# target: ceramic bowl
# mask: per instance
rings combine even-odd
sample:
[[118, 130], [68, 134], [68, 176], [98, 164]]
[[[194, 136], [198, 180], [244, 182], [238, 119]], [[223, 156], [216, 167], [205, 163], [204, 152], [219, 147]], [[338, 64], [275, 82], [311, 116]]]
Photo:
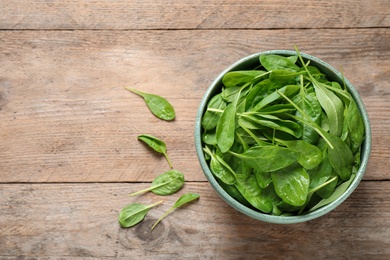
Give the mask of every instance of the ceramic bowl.
[[[218, 75], [218, 76], [211, 84], [205, 93], [200, 103], [196, 119], [195, 128], [195, 142], [197, 154], [201, 167], [207, 179], [212, 187], [223, 200], [229, 205], [238, 211], [255, 219], [267, 222], [281, 224], [288, 224], [304, 222], [323, 216], [336, 208], [349, 197], [358, 186], [364, 175], [367, 165], [371, 149], [371, 129], [367, 113], [364, 105], [357, 91], [349, 81], [344, 78], [344, 81], [350, 93], [356, 102], [364, 121], [365, 129], [365, 139], [362, 144], [361, 163], [360, 167], [354, 179], [347, 190], [337, 199], [331, 203], [309, 213], [295, 216], [275, 216], [255, 210], [242, 204], [228, 194], [219, 184], [212, 173], [206, 160], [202, 148], [201, 133], [202, 135], [201, 119], [207, 107], [208, 101], [215, 95], [221, 91], [222, 85], [221, 81], [224, 75], [228, 72], [232, 71], [252, 69], [259, 64], [259, 55], [276, 54], [286, 56], [297, 55], [296, 51], [282, 50], [272, 50], [258, 53], [245, 57], [231, 65]], [[341, 73], [325, 62], [317, 58], [307, 54], [301, 53], [304, 60], [310, 60], [310, 65], [316, 66], [320, 71], [326, 75], [329, 80], [336, 81], [343, 85], [343, 77]]]

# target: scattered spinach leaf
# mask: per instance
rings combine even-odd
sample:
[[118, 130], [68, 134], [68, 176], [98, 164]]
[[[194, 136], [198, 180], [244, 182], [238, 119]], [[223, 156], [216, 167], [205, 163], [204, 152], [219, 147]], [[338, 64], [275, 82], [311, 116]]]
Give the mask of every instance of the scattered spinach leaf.
[[144, 142], [155, 151], [164, 155], [171, 169], [173, 168], [172, 164], [167, 154], [167, 150], [165, 142], [164, 142], [158, 138], [151, 135], [143, 134], [138, 136], [138, 139]]
[[144, 99], [146, 104], [152, 113], [157, 117], [164, 120], [169, 121], [174, 119], [175, 117], [175, 111], [173, 106], [164, 98], [160, 96], [153, 94], [145, 93], [129, 87], [126, 87], [126, 89], [140, 96]]
[[184, 175], [180, 172], [176, 170], [169, 170], [158, 176], [154, 179], [150, 187], [146, 189], [130, 194], [130, 196], [132, 196], [144, 193], [150, 191], [157, 195], [166, 196], [166, 195], [170, 195], [176, 192], [180, 189], [181, 189], [184, 184]]
[[131, 227], [137, 224], [142, 221], [152, 207], [154, 207], [162, 203], [164, 201], [160, 201], [156, 203], [151, 205], [146, 205], [138, 203], [135, 203], [128, 205], [121, 210], [118, 218], [120, 225], [124, 228]]

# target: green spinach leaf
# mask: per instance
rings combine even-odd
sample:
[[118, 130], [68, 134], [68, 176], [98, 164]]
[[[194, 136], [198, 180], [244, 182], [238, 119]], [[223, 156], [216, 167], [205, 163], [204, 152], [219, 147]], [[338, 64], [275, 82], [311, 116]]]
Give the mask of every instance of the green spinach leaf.
[[229, 152], [239, 158], [245, 162], [257, 171], [262, 172], [269, 172], [278, 170], [286, 167], [292, 164], [297, 161], [298, 156], [296, 152], [290, 149], [278, 146], [255, 146], [250, 148], [243, 153], [239, 154], [233, 152]]
[[136, 203], [135, 203], [128, 205], [121, 210], [119, 215], [118, 220], [122, 228], [132, 227], [142, 221], [152, 207], [154, 207], [162, 203], [164, 201], [160, 201], [156, 203], [151, 205], [147, 205]]
[[282, 200], [289, 204], [293, 206], [303, 206], [305, 203], [308, 195], [308, 191], [310, 180], [309, 176], [305, 170], [302, 166], [292, 165], [292, 166], [284, 168], [272, 173], [271, 174], [276, 193]]
[[249, 82], [253, 82], [255, 80], [267, 75], [269, 73], [268, 72], [260, 70], [249, 70], [245, 71], [234, 71], [226, 73], [222, 79], [222, 82], [226, 88], [241, 86]]
[[239, 175], [237, 175], [237, 180], [235, 184], [236, 187], [247, 201], [254, 207], [265, 213], [270, 213], [272, 210], [272, 204], [263, 196], [262, 195], [262, 190], [258, 185], [256, 179], [254, 175], [249, 175], [248, 177]]
[[279, 70], [285, 70], [292, 71], [294, 72], [299, 71], [300, 68], [295, 63], [297, 60], [297, 58], [293, 56], [289, 57], [283, 57], [285, 56], [270, 54], [272, 55], [261, 55], [260, 58], [260, 62], [263, 67], [268, 71]]
[[302, 165], [305, 169], [309, 170], [314, 168], [319, 165], [322, 161], [322, 151], [316, 146], [310, 144], [302, 140], [294, 140], [290, 141], [284, 140], [278, 140], [278, 142], [280, 142], [285, 145], [289, 148], [297, 153], [298, 157], [297, 159], [298, 163]]
[[167, 100], [160, 96], [153, 94], [145, 93], [129, 87], [126, 87], [126, 89], [142, 97], [145, 101], [151, 112], [157, 117], [161, 119], [169, 121], [174, 119], [175, 117], [175, 112], [174, 108]]
[[211, 99], [208, 104], [207, 109], [205, 113], [202, 118], [201, 123], [202, 127], [206, 130], [210, 130], [216, 127], [218, 122], [222, 114], [214, 111], [209, 110], [210, 108], [219, 110], [223, 110], [222, 111], [226, 108], [226, 104], [223, 99], [220, 93]]
[[173, 168], [172, 164], [168, 156], [165, 142], [154, 136], [145, 134], [142, 134], [138, 136], [138, 139], [144, 142], [155, 151], [164, 155], [171, 169]]
[[152, 191], [154, 194], [163, 196], [170, 195], [176, 192], [181, 189], [184, 184], [184, 174], [176, 170], [169, 170], [158, 176], [154, 179], [150, 187], [146, 189], [130, 194], [130, 196], [132, 196], [144, 193], [150, 191]]
[[326, 205], [331, 203], [338, 199], [339, 197], [343, 195], [350, 185], [355, 177], [355, 176], [353, 173], [348, 181], [341, 183], [335, 190], [331, 196], [327, 198], [322, 200], [317, 204], [308, 210], [310, 212], [311, 212]]
[[340, 177], [341, 179], [345, 181], [349, 179], [352, 173], [353, 160], [353, 156], [352, 152], [348, 146], [338, 137], [332, 134], [328, 133], [324, 133], [327, 139], [330, 141], [334, 148], [328, 147], [328, 153], [329, 161], [332, 166]]
[[216, 136], [217, 142], [219, 149], [223, 152], [227, 152], [233, 144], [234, 142], [235, 125], [236, 119], [235, 121], [236, 113], [236, 106], [232, 103], [230, 103], [225, 110], [222, 115], [218, 122], [216, 129]]

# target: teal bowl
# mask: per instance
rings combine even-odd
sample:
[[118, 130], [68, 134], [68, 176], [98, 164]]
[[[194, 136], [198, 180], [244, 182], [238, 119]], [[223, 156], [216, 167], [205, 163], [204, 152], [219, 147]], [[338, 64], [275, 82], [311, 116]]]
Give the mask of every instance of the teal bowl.
[[346, 200], [354, 191], [358, 186], [364, 175], [370, 155], [372, 138], [371, 135], [371, 129], [367, 112], [360, 96], [357, 91], [349, 81], [343, 77], [341, 73], [325, 62], [308, 54], [300, 53], [304, 60], [310, 60], [310, 64], [315, 66], [331, 80], [337, 82], [341, 85], [345, 84], [351, 95], [354, 99], [358, 107], [363, 118], [365, 129], [365, 139], [362, 145], [361, 160], [361, 164], [354, 179], [348, 188], [339, 198], [327, 205], [305, 214], [294, 216], [277, 216], [266, 214], [244, 205], [229, 195], [220, 185], [212, 173], [206, 160], [204, 154], [202, 147], [202, 131], [201, 120], [210, 99], [221, 91], [222, 85], [222, 78], [228, 72], [232, 71], [252, 69], [258, 65], [259, 55], [275, 54], [285, 56], [297, 55], [296, 51], [282, 50], [273, 50], [253, 54], [243, 58], [230, 66], [218, 75], [218, 76], [211, 84], [205, 93], [201, 101], [196, 118], [195, 127], [195, 141], [197, 156], [205, 176], [212, 187], [221, 198], [229, 205], [240, 212], [255, 219], [266, 222], [280, 224], [290, 224], [304, 222], [318, 218], [328, 213], [333, 210]]

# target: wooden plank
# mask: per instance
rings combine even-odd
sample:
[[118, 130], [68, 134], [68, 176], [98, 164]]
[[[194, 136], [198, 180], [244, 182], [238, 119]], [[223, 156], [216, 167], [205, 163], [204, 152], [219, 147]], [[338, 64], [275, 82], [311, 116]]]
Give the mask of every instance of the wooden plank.
[[[196, 157], [193, 134], [197, 108], [204, 92], [213, 79], [230, 64], [242, 57], [260, 51], [275, 49], [292, 49], [292, 44], [297, 44], [302, 51], [321, 58], [337, 68], [343, 66], [346, 76], [359, 91], [367, 107], [373, 130], [373, 147], [371, 160], [365, 178], [373, 180], [387, 179], [390, 157], [388, 150], [390, 123], [389, 115], [390, 67], [390, 32], [386, 29], [367, 29], [333, 30], [263, 30], [243, 31], [239, 30], [165, 31], [0, 31], [0, 162], [1, 182], [97, 182], [150, 181], [160, 172], [168, 169], [165, 159], [152, 153], [135, 138], [142, 133], [154, 134], [167, 142], [169, 153], [176, 169], [185, 171], [188, 181], [205, 181]], [[177, 110], [177, 119], [173, 122], [162, 122], [150, 114], [141, 98], [123, 89], [125, 85], [161, 95], [170, 100]]]
[[6, 0], [0, 2], [0, 29], [186, 29], [235, 28], [265, 29], [274, 28], [323, 28], [390, 27], [390, 4], [388, 0], [350, 0], [340, 1], [336, 0], [320, 1], [313, 0], [291, 1], [283, 0], [243, 1], [221, 0], [210, 1], [200, 0], [176, 0], [172, 1], [154, 0], [113, 1], [105, 0], [100, 1], [82, 0], [42, 1], [26, 1]]
[[[207, 183], [187, 183], [178, 194], [162, 198], [152, 194], [129, 198], [127, 194], [131, 191], [145, 188], [148, 184], [4, 184], [0, 185], [0, 259], [41, 258], [51, 257], [71, 259], [92, 257], [101, 259], [122, 258], [172, 259], [176, 257], [194, 259], [237, 259], [268, 258], [327, 259], [331, 258], [344, 259], [387, 259], [390, 255], [390, 211], [390, 182], [366, 181], [361, 183], [356, 192], [334, 211], [323, 217], [305, 223], [290, 225], [280, 225], [265, 223], [252, 219], [232, 209], [220, 199]], [[153, 203], [161, 199], [165, 201], [161, 206], [151, 209], [142, 224], [129, 229], [121, 229], [117, 222], [118, 211], [125, 205], [132, 202]], [[151, 232], [150, 227], [174, 202], [182, 194], [189, 191], [201, 193], [200, 200], [184, 208], [176, 210], [165, 219]]]

